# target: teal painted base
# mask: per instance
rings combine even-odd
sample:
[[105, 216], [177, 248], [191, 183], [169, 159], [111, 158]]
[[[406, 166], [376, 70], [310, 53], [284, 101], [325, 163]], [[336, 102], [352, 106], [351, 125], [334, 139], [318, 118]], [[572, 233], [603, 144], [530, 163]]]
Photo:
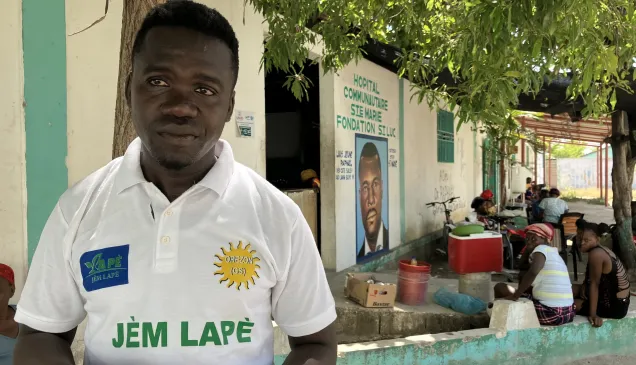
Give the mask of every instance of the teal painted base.
[[22, 0], [24, 77], [26, 155], [27, 218], [28, 258], [30, 263], [43, 228], [60, 195], [68, 188], [68, 171], [66, 166], [67, 146], [66, 31], [65, 18], [65, 0]]
[[[347, 352], [340, 348], [337, 364], [342, 365], [401, 365], [405, 364], [434, 365], [562, 365], [571, 361], [603, 355], [636, 355], [634, 336], [636, 328], [636, 318], [627, 318], [622, 320], [609, 320], [600, 328], [594, 328], [587, 323], [574, 324], [558, 327], [512, 331], [502, 338], [498, 338], [495, 334], [439, 341], [430, 344], [424, 343], [410, 343], [402, 346], [388, 345], [405, 341], [384, 341], [373, 349]], [[285, 356], [277, 356], [274, 364], [282, 364]]]

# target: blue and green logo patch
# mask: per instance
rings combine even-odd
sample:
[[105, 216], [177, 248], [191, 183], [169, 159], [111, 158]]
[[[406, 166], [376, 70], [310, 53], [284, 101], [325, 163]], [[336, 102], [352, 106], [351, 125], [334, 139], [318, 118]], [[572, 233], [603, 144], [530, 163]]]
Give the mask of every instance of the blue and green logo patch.
[[121, 246], [112, 247], [86, 252], [80, 258], [80, 263], [83, 280], [83, 285], [86, 291], [88, 292], [111, 287], [128, 284], [128, 267], [129, 245], [123, 245]]

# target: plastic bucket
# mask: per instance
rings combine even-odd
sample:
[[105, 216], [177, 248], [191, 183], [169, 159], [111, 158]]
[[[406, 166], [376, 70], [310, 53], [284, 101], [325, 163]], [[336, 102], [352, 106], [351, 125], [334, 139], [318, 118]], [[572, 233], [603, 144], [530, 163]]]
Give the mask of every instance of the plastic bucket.
[[418, 261], [418, 265], [411, 265], [409, 260], [402, 260], [399, 262], [398, 277], [398, 285], [397, 298], [399, 302], [411, 306], [426, 304], [428, 284], [430, 276], [431, 265], [422, 261]]

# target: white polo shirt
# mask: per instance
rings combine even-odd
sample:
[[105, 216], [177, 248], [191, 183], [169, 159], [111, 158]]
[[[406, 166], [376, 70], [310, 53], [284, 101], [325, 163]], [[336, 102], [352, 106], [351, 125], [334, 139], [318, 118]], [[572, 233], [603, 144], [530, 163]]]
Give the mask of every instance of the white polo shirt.
[[273, 364], [273, 318], [288, 335], [298, 337], [316, 333], [336, 320], [335, 306], [312, 233], [298, 206], [290, 199], [250, 169], [234, 161], [232, 150], [227, 142], [219, 141], [216, 148], [218, 161], [204, 179], [171, 203], [155, 186], [144, 179], [139, 162], [141, 143], [138, 138], [130, 146], [124, 157], [116, 159], [63, 194], [44, 228], [15, 317], [16, 321], [43, 332], [61, 333], [76, 327], [87, 316], [85, 363], [89, 365], [114, 364]]

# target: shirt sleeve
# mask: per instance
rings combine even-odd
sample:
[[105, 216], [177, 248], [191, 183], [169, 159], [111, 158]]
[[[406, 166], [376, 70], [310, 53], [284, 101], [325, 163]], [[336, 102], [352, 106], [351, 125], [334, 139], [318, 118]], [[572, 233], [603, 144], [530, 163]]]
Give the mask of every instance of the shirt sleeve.
[[28, 273], [27, 280], [18, 307], [15, 317], [15, 321], [39, 331], [53, 333], [62, 333], [70, 330], [79, 325], [86, 315], [83, 306], [83, 301], [71, 271], [70, 264], [64, 255], [64, 238], [69, 227], [58, 203], [54, 209], [47, 222], [42, 233]]
[[310, 335], [321, 331], [336, 320], [335, 303], [328, 284], [320, 256], [312, 233], [308, 224], [298, 208], [298, 217], [292, 228], [291, 239], [291, 256], [287, 273], [274, 287], [272, 293], [272, 311], [274, 320], [288, 336], [299, 337]]

